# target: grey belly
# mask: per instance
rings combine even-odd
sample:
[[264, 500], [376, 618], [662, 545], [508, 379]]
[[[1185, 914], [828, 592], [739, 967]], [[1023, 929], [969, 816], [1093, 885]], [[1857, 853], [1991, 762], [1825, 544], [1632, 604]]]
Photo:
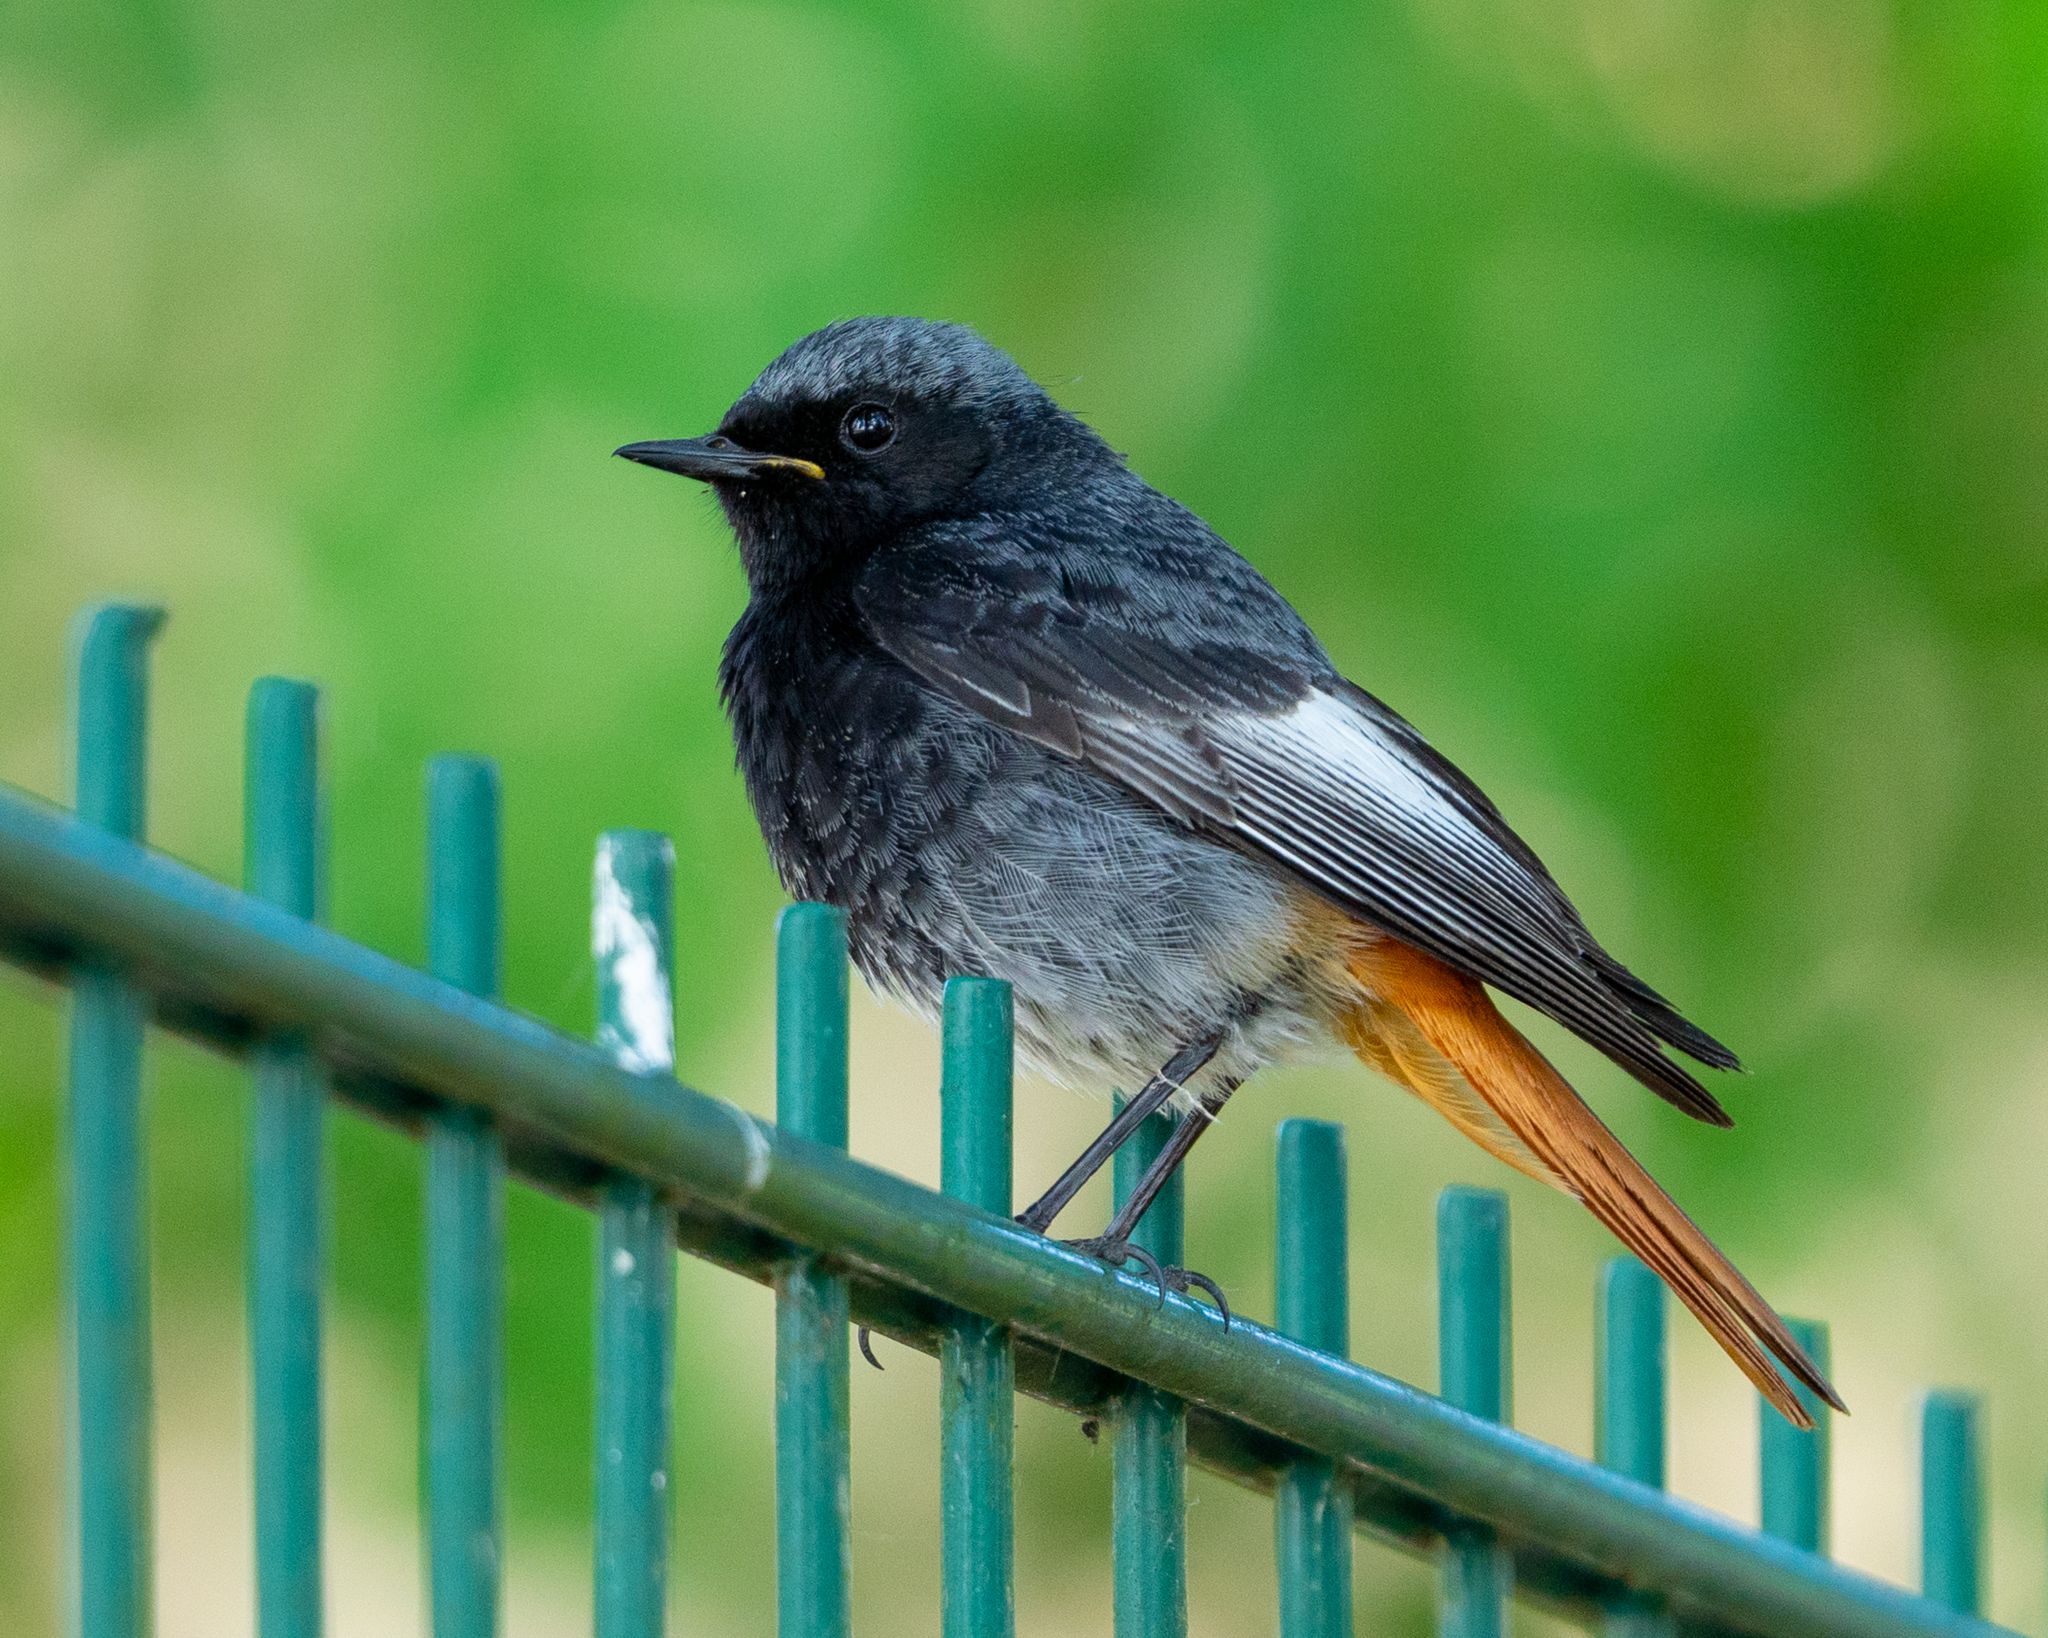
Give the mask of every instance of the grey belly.
[[969, 973], [1007, 980], [1014, 988], [1020, 1058], [1042, 1075], [1090, 1091], [1135, 1090], [1184, 1044], [1220, 1027], [1227, 1033], [1216, 1060], [1190, 1091], [1222, 1073], [1241, 1078], [1267, 1063], [1327, 1045], [1320, 1006], [1293, 946], [1292, 888], [1279, 869], [1187, 831], [1140, 799], [1051, 753], [1000, 735], [948, 748], [946, 788], [927, 825], [897, 769], [893, 842], [916, 858], [915, 869], [884, 871], [888, 886], [876, 899], [851, 905], [855, 958], [870, 982], [926, 1015], [936, 1015], [945, 977]]

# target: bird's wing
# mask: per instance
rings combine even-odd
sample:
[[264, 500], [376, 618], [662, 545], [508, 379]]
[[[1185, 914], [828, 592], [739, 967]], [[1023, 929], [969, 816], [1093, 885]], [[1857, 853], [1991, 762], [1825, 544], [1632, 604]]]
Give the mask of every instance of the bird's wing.
[[1394, 712], [1340, 677], [1290, 605], [1192, 515], [1175, 509], [1167, 528], [1111, 562], [1084, 548], [1090, 531], [986, 518], [937, 526], [881, 552], [863, 569], [852, 594], [862, 624], [878, 644], [944, 696], [1124, 784], [1178, 819], [1280, 863], [1317, 891], [1376, 926], [1550, 1015], [1677, 1106], [1716, 1125], [1730, 1123], [1716, 1099], [1660, 1051], [1660, 1039], [1720, 1068], [1735, 1059], [1601, 949], [1539, 861], [1480, 792]]

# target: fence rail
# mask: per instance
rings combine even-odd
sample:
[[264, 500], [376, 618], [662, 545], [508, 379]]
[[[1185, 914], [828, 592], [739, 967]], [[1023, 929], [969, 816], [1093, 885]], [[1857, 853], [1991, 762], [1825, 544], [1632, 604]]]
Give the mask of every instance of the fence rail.
[[[146, 1020], [246, 1060], [255, 1079], [251, 1272], [262, 1632], [308, 1638], [319, 1630], [318, 1348], [321, 1109], [329, 1095], [420, 1135], [428, 1153], [427, 1527], [435, 1638], [491, 1633], [497, 1621], [500, 1213], [505, 1174], [588, 1203], [599, 1219], [598, 1631], [610, 1638], [659, 1632], [665, 1580], [672, 1244], [776, 1288], [778, 1608], [785, 1635], [847, 1631], [847, 1335], [851, 1319], [943, 1360], [944, 1630], [990, 1636], [1010, 1631], [1009, 1450], [1012, 1388], [1105, 1422], [1114, 1433], [1116, 1631], [1127, 1636], [1181, 1631], [1184, 1458], [1275, 1496], [1284, 1634], [1348, 1632], [1350, 1528], [1441, 1560], [1444, 1633], [1500, 1633], [1508, 1589], [1612, 1633], [1959, 1635], [2000, 1632], [1979, 1618], [1978, 1437], [1967, 1401], [1931, 1399], [1925, 1429], [1925, 1597], [1831, 1564], [1824, 1549], [1826, 1441], [1764, 1414], [1764, 1534], [1663, 1495], [1663, 1303], [1654, 1280], [1623, 1262], [1602, 1282], [1598, 1463], [1534, 1441], [1508, 1426], [1506, 1221], [1498, 1196], [1452, 1190], [1441, 1213], [1443, 1399], [1346, 1361], [1342, 1134], [1320, 1123], [1288, 1122], [1280, 1131], [1279, 1326], [1232, 1323], [1009, 1222], [1009, 1016], [1002, 986], [956, 980], [945, 1014], [944, 1193], [866, 1166], [846, 1154], [846, 965], [841, 922], [821, 906], [795, 906], [780, 927], [776, 1123], [674, 1082], [667, 1006], [669, 861], [660, 838], [615, 833], [600, 847], [596, 923], [605, 1012], [597, 1045], [576, 1041], [496, 1002], [496, 781], [485, 763], [444, 759], [430, 776], [430, 975], [319, 927], [315, 703], [301, 684], [260, 683], [251, 703], [250, 892], [241, 894], [143, 846], [144, 654], [156, 617], [115, 606], [82, 628], [77, 814], [0, 787], [0, 956], [70, 987], [78, 1627], [89, 1638], [148, 1630], [148, 1324], [138, 1081]], [[1164, 1194], [1143, 1228], [1156, 1255], [1177, 1253], [1178, 1201]]]

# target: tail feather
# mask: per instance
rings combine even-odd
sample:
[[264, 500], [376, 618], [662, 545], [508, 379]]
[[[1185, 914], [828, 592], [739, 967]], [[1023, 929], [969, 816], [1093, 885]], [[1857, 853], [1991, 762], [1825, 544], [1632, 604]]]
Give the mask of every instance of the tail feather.
[[1839, 1397], [1768, 1303], [1645, 1170], [1539, 1052], [1502, 1016], [1480, 984], [1408, 945], [1384, 939], [1352, 956], [1353, 971], [1381, 1008], [1400, 1013], [1428, 1046], [1453, 1066], [1521, 1147], [1665, 1281], [1769, 1401], [1794, 1424], [1808, 1428], [1813, 1420], [1771, 1358], [1826, 1403], [1844, 1410]]
[[1467, 1083], [1464, 1077], [1423, 1038], [1406, 1015], [1383, 1003], [1367, 1002], [1343, 1020], [1340, 1026], [1346, 1042], [1364, 1062], [1441, 1113], [1457, 1131], [1500, 1160], [1533, 1179], [1570, 1192], [1568, 1185], [1540, 1160]]

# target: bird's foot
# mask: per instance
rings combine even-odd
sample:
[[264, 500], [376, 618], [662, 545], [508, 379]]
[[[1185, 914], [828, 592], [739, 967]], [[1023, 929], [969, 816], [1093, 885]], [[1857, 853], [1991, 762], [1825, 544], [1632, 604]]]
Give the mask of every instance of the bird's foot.
[[1167, 1290], [1186, 1296], [1199, 1290], [1211, 1298], [1227, 1331], [1232, 1317], [1228, 1301], [1219, 1285], [1208, 1276], [1186, 1268], [1162, 1264], [1148, 1251], [1132, 1242], [1105, 1236], [1059, 1242], [1116, 1268], [1135, 1261], [1154, 1280], [1162, 1305]]

